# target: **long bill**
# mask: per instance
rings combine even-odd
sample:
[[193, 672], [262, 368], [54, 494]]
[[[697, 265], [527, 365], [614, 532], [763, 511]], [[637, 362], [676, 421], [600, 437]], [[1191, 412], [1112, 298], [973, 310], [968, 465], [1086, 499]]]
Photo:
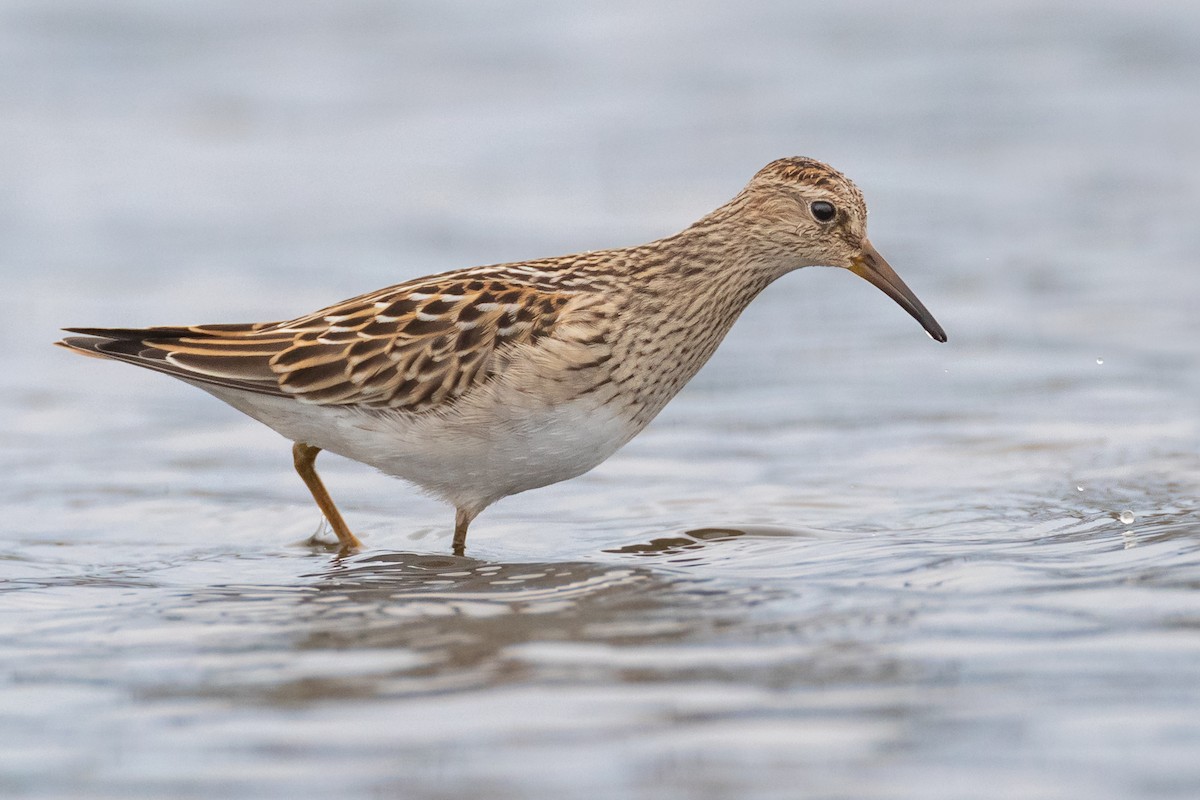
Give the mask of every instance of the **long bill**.
[[928, 334], [938, 342], [947, 342], [947, 335], [932, 315], [869, 241], [864, 239], [861, 254], [853, 260], [850, 271], [866, 280], [884, 292], [919, 322]]

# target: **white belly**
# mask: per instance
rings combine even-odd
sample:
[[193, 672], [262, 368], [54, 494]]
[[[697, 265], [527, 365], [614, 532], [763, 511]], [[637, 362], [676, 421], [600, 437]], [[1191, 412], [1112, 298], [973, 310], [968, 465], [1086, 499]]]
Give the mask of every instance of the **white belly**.
[[305, 405], [293, 400], [195, 384], [287, 437], [371, 465], [388, 474], [403, 478], [459, 507], [476, 513], [502, 497], [579, 476], [605, 460], [638, 432], [628, 421], [617, 416], [611, 407], [584, 398], [553, 406], [524, 407], [520, 404], [504, 403], [458, 410], [452, 414], [429, 412], [417, 414], [383, 412], [340, 406]]

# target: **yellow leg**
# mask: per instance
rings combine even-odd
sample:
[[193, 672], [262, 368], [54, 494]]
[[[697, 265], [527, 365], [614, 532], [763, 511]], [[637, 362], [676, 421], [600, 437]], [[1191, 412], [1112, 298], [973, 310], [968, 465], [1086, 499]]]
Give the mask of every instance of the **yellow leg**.
[[293, 453], [295, 468], [305, 483], [323, 514], [333, 529], [343, 550], [356, 549], [361, 548], [361, 543], [348, 528], [315, 469], [315, 460], [321, 449], [297, 442], [293, 447]]
[[465, 542], [468, 526], [478, 512], [469, 512], [460, 508], [456, 509], [455, 526], [452, 548], [455, 556], [465, 556]]

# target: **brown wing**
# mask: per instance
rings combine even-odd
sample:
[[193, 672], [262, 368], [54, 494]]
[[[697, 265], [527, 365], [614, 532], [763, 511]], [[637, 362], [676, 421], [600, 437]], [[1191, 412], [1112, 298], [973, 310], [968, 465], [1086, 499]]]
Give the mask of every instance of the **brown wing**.
[[67, 337], [61, 344], [82, 352], [127, 361], [188, 380], [298, 399], [315, 404], [351, 404], [419, 411], [450, 401], [503, 368], [506, 353], [514, 347], [534, 344], [552, 332], [565, 306], [577, 293], [511, 283], [497, 277], [466, 274], [411, 282], [358, 297], [294, 320], [274, 323], [131, 329], [72, 328], [67, 330], [97, 338]]

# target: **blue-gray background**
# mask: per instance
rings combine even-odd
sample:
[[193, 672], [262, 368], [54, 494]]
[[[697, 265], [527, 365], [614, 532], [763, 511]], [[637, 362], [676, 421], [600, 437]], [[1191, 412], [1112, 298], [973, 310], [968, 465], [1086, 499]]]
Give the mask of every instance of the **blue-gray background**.
[[[0, 412], [0, 791], [7, 797], [489, 797], [1191, 798], [1200, 794], [1200, 225], [1200, 14], [1193, 3], [557, 2], [29, 2], [0, 2], [0, 329], [5, 347]], [[61, 325], [134, 325], [279, 319], [411, 277], [458, 267], [640, 242], [676, 231], [729, 197], [766, 161], [795, 153], [826, 159], [858, 181], [872, 207], [871, 238], [944, 324], [951, 343], [938, 346], [877, 290], [841, 271], [809, 269], [778, 282], [744, 316], [712, 363], [640, 439], [583, 479], [506, 500], [476, 521], [467, 560], [447, 558], [451, 512], [404, 485], [330, 456], [322, 460], [328, 484], [369, 551], [345, 562], [298, 544], [318, 522], [283, 440], [199, 392], [147, 372], [77, 358], [49, 347]]]

